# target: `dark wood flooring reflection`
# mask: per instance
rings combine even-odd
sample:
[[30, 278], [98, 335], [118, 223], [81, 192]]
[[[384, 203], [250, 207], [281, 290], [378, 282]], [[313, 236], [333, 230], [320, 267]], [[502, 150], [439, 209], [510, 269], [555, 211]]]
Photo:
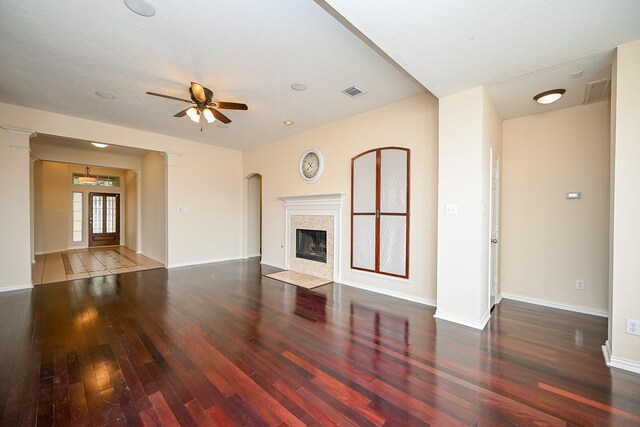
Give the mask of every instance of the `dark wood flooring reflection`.
[[351, 425], [616, 425], [640, 425], [640, 376], [606, 368], [600, 348], [606, 337], [606, 319], [505, 301], [496, 309], [488, 327], [481, 332], [434, 319], [432, 308], [339, 285], [330, 285], [309, 291], [260, 276], [273, 270], [251, 260], [176, 269], [161, 269], [65, 282], [0, 295], [0, 425]]

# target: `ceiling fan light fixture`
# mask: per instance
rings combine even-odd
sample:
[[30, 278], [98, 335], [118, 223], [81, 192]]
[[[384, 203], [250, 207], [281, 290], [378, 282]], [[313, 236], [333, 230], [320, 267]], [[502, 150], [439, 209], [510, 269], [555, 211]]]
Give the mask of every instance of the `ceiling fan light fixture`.
[[188, 109], [186, 113], [191, 120], [197, 123], [200, 121], [200, 113], [196, 107], [192, 107]]
[[108, 144], [93, 142], [91, 144], [96, 147], [99, 148], [104, 148], [108, 147]]
[[211, 110], [207, 108], [203, 110], [204, 119], [205, 118], [207, 122], [207, 123], [211, 123], [215, 121], [216, 120]]
[[550, 104], [559, 100], [566, 91], [565, 89], [552, 89], [554, 90], [549, 90], [538, 94], [533, 97], [533, 100], [540, 104]]

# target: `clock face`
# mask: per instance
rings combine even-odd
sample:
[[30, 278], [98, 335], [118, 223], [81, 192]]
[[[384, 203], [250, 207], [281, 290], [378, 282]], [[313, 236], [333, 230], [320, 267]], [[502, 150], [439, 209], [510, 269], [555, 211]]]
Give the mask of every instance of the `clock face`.
[[318, 173], [319, 169], [319, 163], [320, 163], [318, 155], [314, 152], [310, 152], [305, 155], [303, 159], [302, 171], [303, 175], [307, 178], [312, 178]]
[[309, 183], [314, 183], [319, 179], [323, 171], [323, 155], [316, 149], [308, 149], [302, 156], [300, 160], [300, 167], [299, 171], [303, 180]]

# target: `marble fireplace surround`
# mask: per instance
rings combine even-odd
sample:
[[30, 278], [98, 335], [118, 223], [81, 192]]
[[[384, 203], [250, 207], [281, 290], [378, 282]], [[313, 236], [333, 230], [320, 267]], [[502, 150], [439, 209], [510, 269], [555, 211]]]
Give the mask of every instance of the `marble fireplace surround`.
[[[284, 202], [285, 212], [285, 269], [307, 274], [338, 282], [341, 277], [340, 261], [341, 235], [341, 222], [344, 194], [337, 193], [329, 194], [279, 197]], [[322, 230], [327, 230], [327, 263], [322, 263], [296, 257], [296, 232], [298, 228]]]

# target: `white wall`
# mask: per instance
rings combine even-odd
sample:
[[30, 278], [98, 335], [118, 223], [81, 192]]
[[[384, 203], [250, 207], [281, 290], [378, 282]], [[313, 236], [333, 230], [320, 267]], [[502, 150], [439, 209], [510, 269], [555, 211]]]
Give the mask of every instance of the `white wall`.
[[[489, 317], [489, 281], [488, 272], [490, 248], [489, 225], [490, 167], [490, 149], [494, 148], [499, 157], [502, 143], [502, 121], [485, 89], [480, 87], [465, 92], [440, 99], [439, 141], [438, 212], [438, 306], [436, 317], [482, 329]], [[457, 205], [457, 215], [445, 215], [445, 205]]]
[[125, 173], [125, 190], [126, 188], [124, 199], [124, 245], [136, 251], [138, 250], [138, 227], [137, 223], [138, 217], [138, 176], [136, 172], [132, 170], [127, 170]]
[[161, 262], [166, 262], [166, 158], [163, 154], [151, 152], [144, 155], [142, 159], [141, 180], [141, 226], [142, 232], [141, 253]]
[[[262, 174], [263, 208], [263, 263], [279, 266], [284, 266], [285, 211], [280, 196], [339, 193], [350, 194], [351, 176], [351, 158], [369, 149], [387, 146], [399, 146], [411, 149], [411, 192], [410, 261], [409, 280], [394, 279], [387, 276], [371, 274], [350, 270], [350, 196], [346, 197], [341, 225], [343, 240], [341, 251], [342, 282], [375, 290], [381, 292], [431, 304], [435, 303], [436, 220], [437, 188], [437, 133], [438, 101], [433, 97], [425, 94], [416, 96], [269, 144], [259, 146], [244, 152], [244, 176], [254, 173]], [[299, 177], [298, 168], [300, 157], [304, 151], [311, 147], [318, 147], [325, 157], [325, 169], [322, 178], [314, 184], [307, 184]]]
[[255, 257], [260, 255], [261, 223], [261, 176], [256, 174], [251, 176], [248, 180], [247, 197], [247, 257]]
[[[608, 101], [594, 104], [573, 107], [505, 121], [504, 126], [502, 277], [502, 291], [506, 293], [606, 314], [608, 310], [608, 274], [610, 109]], [[582, 198], [578, 200], [566, 200], [565, 194], [572, 191], [582, 192]], [[586, 280], [585, 290], [575, 290], [575, 279]]]
[[12, 133], [0, 128], [0, 193], [2, 197], [2, 212], [0, 218], [0, 233], [7, 244], [0, 245], [0, 291], [27, 288], [31, 288], [31, 243], [29, 236], [31, 227], [30, 212], [30, 182], [29, 133]]
[[613, 248], [611, 293], [612, 297], [610, 324], [611, 334], [609, 338], [612, 365], [640, 373], [640, 337], [625, 333], [626, 319], [640, 320], [640, 149], [640, 78], [640, 40], [618, 47], [614, 68], [614, 106], [611, 110], [615, 115], [613, 134], [614, 154], [614, 168], [612, 172], [614, 194], [613, 201]]
[[[41, 133], [171, 153], [167, 178], [167, 227], [168, 261], [169, 265], [188, 264], [224, 259], [241, 258], [242, 226], [242, 152], [187, 140], [38, 110], [0, 103], [0, 125], [26, 129]], [[3, 174], [12, 172], [11, 177], [20, 177], [24, 172], [26, 185], [15, 209], [3, 213], [3, 226], [11, 230], [19, 230], [28, 250], [29, 246], [29, 224], [28, 151], [24, 151], [26, 165], [12, 154], [2, 158], [3, 163], [12, 161], [10, 169], [3, 169]], [[0, 285], [15, 283], [14, 269], [24, 269], [16, 277], [30, 277], [29, 254], [24, 268], [18, 263], [7, 264], [13, 268], [0, 270]], [[14, 178], [0, 181], [0, 192], [14, 193]], [[192, 206], [190, 214], [177, 214], [178, 206]], [[23, 219], [27, 223], [25, 231], [20, 228]], [[205, 131], [218, 132], [218, 128], [212, 127]], [[23, 167], [24, 171], [16, 172], [16, 168]], [[20, 248], [14, 253], [20, 254]], [[200, 131], [194, 127], [194, 132]]]

